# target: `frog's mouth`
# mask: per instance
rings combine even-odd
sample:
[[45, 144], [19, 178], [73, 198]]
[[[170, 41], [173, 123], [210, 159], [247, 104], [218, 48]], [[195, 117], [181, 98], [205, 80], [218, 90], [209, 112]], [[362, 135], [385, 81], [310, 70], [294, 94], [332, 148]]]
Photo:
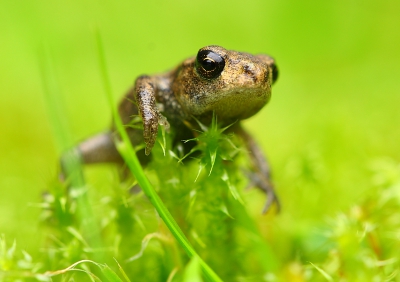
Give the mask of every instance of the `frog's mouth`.
[[264, 107], [268, 102], [271, 96], [264, 92], [259, 90], [255, 90], [251, 91], [247, 88], [246, 91], [236, 91], [224, 99], [221, 99], [213, 104], [211, 110], [215, 112], [218, 117], [226, 119], [245, 119], [251, 117]]
[[219, 120], [237, 120], [249, 118], [255, 114], [267, 104], [270, 98], [270, 92], [262, 89], [251, 89], [248, 88], [244, 89], [236, 89], [231, 91], [219, 93], [215, 93], [211, 96], [202, 97], [201, 99], [196, 101], [196, 110], [192, 111], [197, 117], [211, 112], [215, 112]]

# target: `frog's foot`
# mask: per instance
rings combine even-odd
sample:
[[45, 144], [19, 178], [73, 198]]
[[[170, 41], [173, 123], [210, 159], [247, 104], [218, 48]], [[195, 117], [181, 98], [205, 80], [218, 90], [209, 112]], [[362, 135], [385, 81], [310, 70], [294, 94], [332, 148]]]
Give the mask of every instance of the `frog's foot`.
[[157, 137], [158, 131], [158, 126], [160, 125], [164, 126], [165, 130], [169, 131], [170, 126], [166, 118], [159, 113], [158, 111], [153, 109], [146, 112], [147, 113], [143, 115], [143, 125], [144, 133], [143, 133], [145, 145], [145, 154], [148, 155], [150, 154], [152, 149], [154, 146]]
[[143, 133], [145, 145], [145, 155], [149, 155], [155, 143], [157, 135], [158, 129], [158, 113], [154, 111], [149, 111], [143, 114]]
[[250, 180], [248, 187], [256, 187], [266, 193], [267, 197], [267, 198], [266, 202], [262, 211], [263, 214], [267, 213], [271, 208], [273, 204], [275, 204], [278, 212], [280, 211], [280, 204], [279, 200], [272, 183], [268, 178], [263, 175], [259, 173], [253, 172], [246, 172], [247, 175]]

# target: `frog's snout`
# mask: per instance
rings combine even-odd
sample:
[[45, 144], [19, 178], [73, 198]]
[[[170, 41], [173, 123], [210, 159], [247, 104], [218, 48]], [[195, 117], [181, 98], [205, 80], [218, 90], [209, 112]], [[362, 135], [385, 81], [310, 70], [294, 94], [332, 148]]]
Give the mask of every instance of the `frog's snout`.
[[242, 66], [243, 70], [243, 74], [244, 72], [253, 82], [254, 83], [264, 83], [268, 82], [269, 77], [268, 70], [269, 69], [258, 66], [248, 63], [250, 64], [245, 64]]
[[267, 65], [270, 70], [268, 71], [266, 71], [266, 78], [269, 79], [269, 74], [271, 71], [272, 77], [272, 84], [274, 84], [278, 78], [279, 71], [278, 70], [277, 63], [276, 65], [275, 59], [270, 56], [264, 54], [260, 54], [256, 56], [259, 59], [264, 63]]
[[253, 80], [253, 82], [257, 82], [257, 80], [258, 76], [256, 71], [254, 67], [255, 66], [253, 66], [249, 64], [245, 64], [243, 67], [243, 72]]

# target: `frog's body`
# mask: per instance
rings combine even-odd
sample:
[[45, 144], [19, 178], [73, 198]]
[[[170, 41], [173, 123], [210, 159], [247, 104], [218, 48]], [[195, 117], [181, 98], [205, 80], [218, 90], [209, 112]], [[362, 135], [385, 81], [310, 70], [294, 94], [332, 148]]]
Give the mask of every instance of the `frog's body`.
[[[196, 126], [195, 119], [206, 124], [210, 122], [214, 111], [218, 119], [218, 122], [227, 125], [254, 115], [269, 101], [271, 94], [271, 87], [277, 78], [278, 73], [274, 60], [266, 55], [252, 55], [245, 53], [227, 50], [219, 46], [214, 45], [205, 47], [199, 50], [197, 57], [189, 58], [173, 70], [164, 74], [151, 76], [141, 76], [136, 79], [135, 85], [125, 96], [119, 106], [119, 113], [124, 124], [129, 124], [134, 116], [141, 116], [143, 123], [143, 131], [131, 128], [127, 130], [133, 145], [145, 144], [145, 149], [137, 153], [143, 165], [148, 162], [148, 157], [155, 142], [159, 124], [173, 129], [175, 144], [193, 137], [193, 130]], [[251, 181], [269, 195], [265, 210], [274, 202], [279, 205], [270, 180], [270, 169], [260, 149], [255, 142], [242, 128], [238, 122], [233, 129], [244, 139], [253, 161], [255, 172], [250, 175]], [[121, 162], [122, 160], [115, 147], [112, 137], [112, 131], [97, 135], [79, 144], [77, 148], [84, 163], [111, 162]]]

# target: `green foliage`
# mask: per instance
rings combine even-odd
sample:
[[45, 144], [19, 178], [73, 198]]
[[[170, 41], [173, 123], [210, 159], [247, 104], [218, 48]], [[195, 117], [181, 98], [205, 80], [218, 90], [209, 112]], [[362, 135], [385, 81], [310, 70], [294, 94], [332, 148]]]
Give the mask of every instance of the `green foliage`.
[[[0, 150], [0, 233], [5, 234], [0, 245], [0, 281], [113, 281], [164, 281], [205, 280], [197, 259], [189, 258], [158, 216], [149, 200], [137, 187], [137, 181], [113, 166], [99, 165], [84, 168], [85, 183], [73, 189], [56, 178], [61, 152], [87, 137], [109, 127], [111, 118], [109, 105], [106, 101], [92, 27], [98, 26], [103, 35], [115, 105], [138, 75], [158, 73], [172, 68], [207, 44], [219, 44], [227, 48], [254, 53], [267, 53], [275, 57], [281, 74], [272, 91], [272, 99], [268, 106], [243, 124], [254, 136], [270, 159], [275, 183], [282, 205], [281, 214], [260, 215], [265, 198], [258, 189], [244, 190], [248, 181], [241, 172], [248, 167], [246, 157], [233, 135], [233, 147], [224, 139], [208, 140], [213, 145], [207, 150], [207, 140], [200, 140], [198, 150], [185, 158], [179, 150], [172, 151], [167, 134], [164, 149], [157, 145], [145, 174], [200, 257], [226, 281], [399, 281], [398, 189], [400, 129], [398, 67], [400, 63], [399, 17], [400, 1], [283, 1], [261, 0], [239, 1], [224, 0], [180, 1], [4, 1], [0, 3], [0, 88], [0, 115], [1, 127]], [[80, 172], [79, 164], [73, 161], [72, 169]]]
[[[214, 123], [196, 138], [199, 157], [193, 160], [177, 158], [178, 152], [171, 150], [171, 141], [167, 134], [165, 147], [158, 145], [154, 148], [153, 159], [146, 171], [163, 201], [200, 256], [226, 281], [396, 281], [399, 277], [398, 232], [400, 225], [397, 213], [400, 208], [400, 165], [392, 160], [380, 160], [372, 163], [372, 177], [369, 191], [348, 212], [337, 214], [317, 229], [298, 238], [297, 256], [286, 262], [279, 262], [246, 211], [246, 196], [242, 203], [237, 196], [243, 197], [240, 187], [244, 182], [239, 169], [248, 162], [236, 145], [239, 141], [232, 135], [226, 136], [213, 119]], [[8, 248], [3, 235], [1, 242], [1, 277], [5, 282], [14, 279], [48, 281], [202, 281], [199, 256], [195, 256], [190, 260], [155, 212], [144, 193], [137, 190], [135, 181], [129, 177], [121, 182], [115, 174], [113, 182], [105, 192], [81, 187], [82, 191], [66, 188], [65, 183], [55, 182], [43, 199], [43, 227], [48, 229], [50, 234], [45, 247], [44, 259], [36, 265], [26, 251], [17, 259], [15, 243]], [[78, 210], [82, 208], [79, 198], [89, 191], [88, 205], [93, 206], [93, 219], [99, 227], [100, 245], [95, 241], [90, 241], [94, 232], [84, 227], [85, 220]], [[304, 171], [299, 177], [306, 183], [310, 172]], [[225, 157], [235, 152], [234, 160], [226, 161]]]
[[[252, 276], [260, 277], [276, 264], [268, 246], [260, 238], [260, 234], [251, 222], [237, 188], [244, 180], [240, 174], [240, 158], [233, 160], [232, 152], [236, 155], [240, 152], [234, 144], [238, 142], [233, 135], [227, 136], [214, 119], [210, 127], [202, 125], [203, 131], [196, 140], [198, 144], [195, 150], [199, 152], [199, 160], [176, 158], [178, 152], [171, 149], [171, 140], [167, 134], [165, 147], [155, 146], [153, 153], [153, 161], [146, 170], [173, 217], [198, 252], [191, 255], [190, 263], [184, 251], [179, 246], [180, 240], [188, 240], [179, 236], [172, 237], [147, 200], [156, 197], [152, 194], [138, 192], [134, 182], [129, 178], [120, 183], [116, 182], [110, 187], [115, 187], [110, 199], [110, 191], [104, 191], [104, 195], [97, 195], [102, 206], [100, 210], [89, 212], [85, 204], [91, 206], [90, 199], [82, 200], [88, 193], [87, 186], [74, 186], [75, 183], [82, 185], [81, 174], [75, 171], [80, 169], [73, 154], [68, 154], [63, 163], [71, 173], [65, 184], [55, 183], [44, 199], [43, 220], [51, 230], [47, 250], [47, 264], [43, 269], [63, 269], [67, 265], [72, 265], [67, 270], [47, 272], [56, 281], [62, 281], [77, 274], [71, 269], [81, 269], [80, 262], [94, 258], [100, 261], [91, 265], [83, 264], [82, 271], [97, 279], [107, 279], [108, 272], [101, 268], [101, 274], [95, 266], [104, 263], [116, 267], [113, 258], [120, 262], [120, 266], [125, 276], [136, 281], [164, 281], [168, 279], [179, 281], [201, 280], [198, 270], [199, 266], [203, 267], [203, 259], [226, 281], [252, 273]], [[87, 222], [93, 216], [91, 225], [101, 226], [97, 235], [101, 237], [96, 240], [96, 228], [87, 229]], [[259, 247], [267, 251], [253, 259], [253, 251]], [[204, 278], [216, 280], [204, 272]], [[149, 200], [154, 206], [160, 205], [157, 201]], [[246, 265], [241, 264], [246, 260], [253, 263]], [[90, 193], [97, 193], [92, 188]], [[169, 223], [163, 218], [169, 228]], [[164, 149], [167, 153], [164, 157]]]
[[[311, 232], [299, 240], [313, 244], [313, 249], [304, 248], [300, 250], [302, 258], [297, 259], [289, 269], [288, 280], [293, 281], [300, 279], [299, 281], [399, 281], [399, 239], [400, 221], [397, 214], [400, 209], [400, 164], [388, 159], [372, 162], [373, 175], [370, 186], [369, 192], [364, 196], [346, 212], [340, 213], [333, 217], [317, 231]], [[324, 242], [320, 246], [316, 246], [320, 241]]]

